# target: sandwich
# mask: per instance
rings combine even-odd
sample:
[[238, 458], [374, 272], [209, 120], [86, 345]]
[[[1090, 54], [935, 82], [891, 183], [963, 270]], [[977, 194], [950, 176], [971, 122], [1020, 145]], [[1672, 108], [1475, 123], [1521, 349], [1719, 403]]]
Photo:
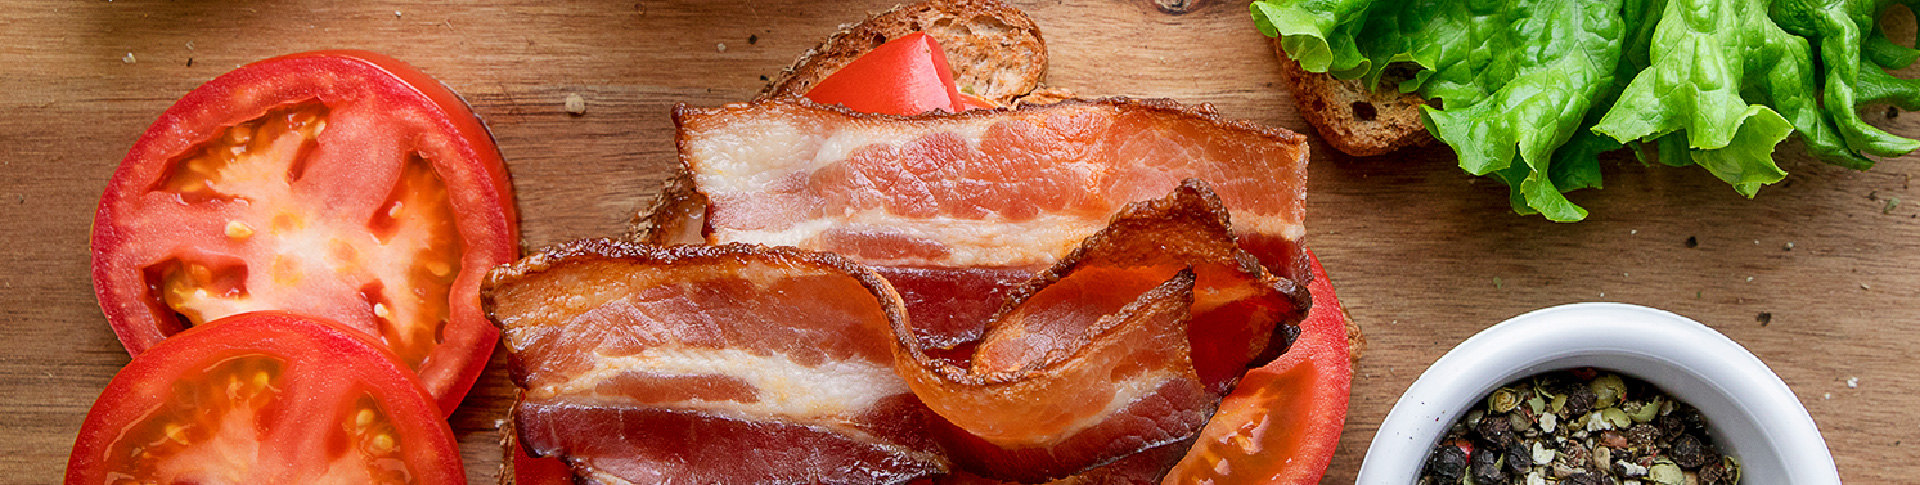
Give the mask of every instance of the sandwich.
[[582, 483], [1155, 483], [1212, 480], [1216, 483], [1317, 483], [1339, 434], [1358, 333], [1339, 309], [1323, 273], [1302, 244], [1306, 148], [1299, 134], [1219, 118], [1211, 109], [1158, 100], [1080, 99], [1043, 89], [1045, 44], [1025, 14], [990, 0], [934, 0], [889, 11], [843, 30], [806, 55], [753, 101], [714, 108], [675, 108], [682, 172], [643, 213], [626, 240], [586, 240], [554, 246], [491, 273], [482, 299], [502, 330], [513, 378], [524, 394], [515, 406], [507, 452], [560, 460], [561, 480]]

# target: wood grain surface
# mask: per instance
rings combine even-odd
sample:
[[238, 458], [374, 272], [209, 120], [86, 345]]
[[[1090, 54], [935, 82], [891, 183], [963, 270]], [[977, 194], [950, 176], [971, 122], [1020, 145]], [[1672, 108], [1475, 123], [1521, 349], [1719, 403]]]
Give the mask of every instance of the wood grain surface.
[[[1213, 104], [1227, 116], [1305, 132], [1314, 137], [1308, 237], [1372, 344], [1357, 370], [1348, 424], [1326, 483], [1351, 483], [1376, 426], [1409, 383], [1448, 348], [1488, 326], [1531, 309], [1580, 301], [1621, 301], [1666, 309], [1701, 321], [1748, 347], [1788, 383], [1820, 425], [1845, 482], [1903, 483], [1920, 474], [1920, 307], [1920, 194], [1911, 185], [1920, 157], [1890, 158], [1866, 173], [1811, 162], [1793, 141], [1782, 147], [1789, 178], [1747, 201], [1700, 169], [1649, 168], [1621, 159], [1605, 166], [1606, 188], [1571, 195], [1594, 214], [1586, 223], [1562, 224], [1510, 214], [1504, 185], [1462, 174], [1444, 149], [1353, 160], [1328, 150], [1301, 120], [1281, 86], [1268, 42], [1255, 31], [1244, 3], [1207, 0], [1021, 1], [1051, 43], [1051, 84], [1089, 95], [1134, 95]], [[88, 230], [98, 195], [133, 140], [181, 94], [238, 65], [279, 54], [326, 48], [368, 48], [408, 61], [462, 93], [492, 128], [514, 177], [526, 247], [619, 233], [675, 160], [668, 111], [676, 102], [707, 106], [747, 99], [782, 67], [837, 26], [890, 6], [895, 0], [844, 2], [410, 2], [13, 1], [0, 4], [0, 246], [0, 475], [0, 483], [58, 483], [77, 428], [99, 391], [129, 358], [102, 318], [88, 280]], [[492, 483], [499, 463], [496, 426], [511, 389], [496, 361], [452, 419], [473, 483]], [[1920, 135], [1920, 114], [1889, 118], [1883, 109], [1869, 109], [1870, 119], [1906, 136]], [[571, 93], [587, 100], [584, 116], [567, 115], [562, 102]]]

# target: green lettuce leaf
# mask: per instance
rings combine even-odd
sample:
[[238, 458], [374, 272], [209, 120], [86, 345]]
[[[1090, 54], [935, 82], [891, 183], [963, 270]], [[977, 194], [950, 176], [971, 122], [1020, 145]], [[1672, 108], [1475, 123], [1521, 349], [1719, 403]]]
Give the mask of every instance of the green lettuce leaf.
[[[1889, 91], [1920, 89], [1912, 86], [1900, 87], [1895, 85], [1914, 83], [1888, 76], [1880, 69], [1903, 67], [1913, 61], [1916, 52], [1893, 44], [1878, 27], [1878, 17], [1893, 0], [1777, 0], [1769, 10], [1771, 17], [1785, 30], [1812, 40], [1819, 46], [1820, 63], [1826, 68], [1824, 83], [1825, 111], [1833, 119], [1846, 146], [1853, 151], [1879, 156], [1898, 156], [1920, 149], [1920, 141], [1897, 136], [1866, 123], [1859, 115], [1858, 107], [1869, 100], [1884, 99]], [[1874, 83], [1874, 95], [1860, 96], [1863, 82]], [[1920, 2], [1909, 1], [1903, 3], [1911, 7]]]
[[1920, 107], [1920, 80], [1899, 79], [1885, 72], [1920, 61], [1920, 49], [1896, 44], [1878, 26], [1877, 17], [1894, 3], [1920, 8], [1918, 0], [1255, 0], [1250, 8], [1257, 25], [1309, 71], [1330, 73], [1341, 79], [1362, 78], [1372, 89], [1395, 89], [1430, 99], [1422, 117], [1429, 131], [1456, 151], [1463, 170], [1507, 182], [1514, 211], [1566, 222], [1584, 219], [1588, 212], [1564, 198], [1565, 191], [1602, 187], [1598, 154], [1630, 145], [1642, 163], [1702, 167], [1747, 197], [1786, 176], [1771, 157], [1779, 142], [1797, 132], [1810, 153], [1826, 162], [1856, 169], [1870, 168], [1875, 161], [1864, 155], [1890, 156], [1920, 149], [1920, 141], [1891, 135], [1862, 121], [1856, 109], [1864, 103], [1886, 103], [1910, 111]]
[[1723, 181], [1733, 186], [1739, 194], [1752, 198], [1761, 186], [1781, 181], [1788, 174], [1774, 163], [1772, 154], [1777, 144], [1794, 130], [1790, 123], [1775, 111], [1762, 106], [1753, 105], [1742, 115], [1738, 130], [1729, 144], [1723, 148], [1707, 150], [1689, 150], [1693, 161]]
[[[1519, 192], [1527, 208], [1555, 221], [1583, 220], [1587, 212], [1568, 201], [1550, 176], [1555, 153], [1575, 135], [1603, 90], [1612, 85], [1626, 26], [1619, 15], [1620, 1], [1570, 0], [1517, 1], [1504, 14], [1512, 16], [1505, 30], [1486, 32], [1506, 39], [1494, 43], [1532, 48], [1498, 50], [1484, 68], [1468, 77], [1450, 77], [1451, 66], [1443, 66], [1427, 83], [1427, 93], [1446, 88], [1465, 95], [1445, 100], [1445, 109], [1424, 108], [1430, 132], [1456, 150], [1462, 169], [1479, 176], [1497, 173]], [[1528, 169], [1523, 177], [1514, 177], [1521, 172], [1510, 168], [1517, 160]]]
[[1912, 64], [1916, 59], [1920, 59], [1920, 50], [1896, 44], [1889, 39], [1877, 21], [1873, 30], [1862, 47], [1862, 54], [1870, 61], [1886, 69], [1902, 69]]
[[1367, 73], [1372, 68], [1366, 56], [1360, 55], [1354, 36], [1364, 24], [1373, 0], [1256, 0], [1249, 6], [1257, 28], [1267, 36], [1279, 38], [1283, 49], [1307, 71], [1331, 73], [1338, 79], [1351, 79]]
[[1856, 87], [1857, 101], [1863, 104], [1870, 103], [1886, 103], [1903, 110], [1910, 111], [1920, 110], [1920, 85], [1911, 80], [1898, 78], [1880, 69], [1862, 69]]
[[[1761, 185], [1777, 182], [1786, 176], [1771, 159], [1772, 148], [1794, 129], [1787, 119], [1766, 105], [1748, 103], [1742, 92], [1757, 92], [1774, 101], [1810, 101], [1805, 94], [1812, 92], [1804, 40], [1786, 33], [1765, 16], [1764, 0], [1669, 0], [1652, 36], [1649, 67], [1639, 73], [1593, 130], [1623, 143], [1636, 140], [1658, 141], [1660, 162], [1671, 165], [1700, 165], [1735, 187], [1736, 191], [1751, 197]], [[1793, 106], [1796, 114], [1817, 126], [1818, 110], [1809, 104]], [[1820, 141], [1809, 138], [1810, 147]]]
[[1402, 3], [1397, 9], [1378, 8], [1367, 23], [1361, 46], [1374, 67], [1367, 80], [1375, 86], [1386, 71], [1396, 64], [1405, 64], [1417, 71], [1396, 86], [1402, 92], [1419, 92], [1422, 96], [1461, 106], [1477, 103], [1515, 76], [1514, 49], [1518, 48], [1512, 26], [1517, 14], [1499, 2], [1469, 2], [1454, 0], [1416, 0]]

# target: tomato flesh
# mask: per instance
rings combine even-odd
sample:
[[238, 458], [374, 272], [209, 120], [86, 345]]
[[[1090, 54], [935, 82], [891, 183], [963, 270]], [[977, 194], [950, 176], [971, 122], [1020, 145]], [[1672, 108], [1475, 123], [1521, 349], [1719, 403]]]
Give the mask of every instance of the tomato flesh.
[[[448, 293], [459, 268], [460, 243], [445, 185], [424, 158], [411, 155], [387, 197], [365, 221], [329, 219], [312, 213], [273, 209], [266, 211], [237, 211], [219, 228], [229, 244], [319, 250], [262, 254], [254, 260], [230, 260], [222, 264], [169, 260], [148, 273], [160, 290], [160, 299], [181, 321], [167, 326], [174, 331], [229, 315], [277, 307], [275, 301], [250, 298], [247, 269], [258, 266], [264, 270], [259, 279], [278, 289], [300, 288], [307, 278], [350, 278], [360, 283], [359, 295], [371, 313], [372, 333], [383, 338], [410, 368], [417, 369], [433, 350], [436, 336], [448, 317]], [[273, 110], [265, 116], [233, 126], [173, 167], [159, 191], [177, 196], [182, 204], [243, 203], [248, 207], [283, 208], [309, 206], [298, 182], [320, 132], [325, 129], [327, 109], [312, 102]], [[411, 291], [388, 292], [384, 281], [401, 282], [394, 289]]]
[[841, 104], [854, 111], [900, 115], [914, 115], [936, 110], [959, 112], [975, 108], [991, 108], [990, 104], [979, 98], [959, 93], [944, 54], [935, 38], [923, 32], [915, 32], [887, 42], [869, 51], [819, 82], [805, 96], [823, 104]]
[[1225, 399], [1192, 448], [1162, 483], [1170, 484], [1254, 484], [1299, 485], [1318, 483], [1329, 465], [1345, 419], [1351, 382], [1351, 357], [1346, 332], [1347, 318], [1319, 261], [1309, 252], [1313, 281], [1308, 285], [1314, 304], [1301, 324], [1301, 333], [1287, 352], [1271, 363], [1249, 371]]
[[136, 357], [105, 389], [83, 425], [69, 462], [66, 484], [225, 483], [464, 483], [464, 474], [452, 434], [431, 398], [389, 352], [333, 323], [277, 312], [259, 312], [222, 319], [214, 325], [188, 330]]
[[246, 432], [247, 424], [258, 421], [265, 408], [275, 403], [277, 391], [285, 387], [281, 379], [285, 362], [268, 356], [253, 355], [229, 358], [201, 371], [182, 376], [172, 384], [172, 392], [156, 413], [127, 427], [123, 440], [130, 445], [111, 449], [109, 474], [133, 477], [152, 477], [163, 476], [209, 483], [236, 483], [244, 479], [250, 464], [233, 459], [258, 454], [258, 437]]
[[282, 310], [334, 320], [380, 340], [417, 374], [450, 414], [483, 368], [498, 334], [479, 312], [477, 291], [484, 269], [517, 258], [517, 232], [504, 167], [489, 135], [461, 102], [437, 82], [392, 59], [364, 52], [320, 52], [269, 59], [226, 74], [187, 95], [157, 121], [134, 147], [103, 194], [93, 236], [95, 287], [104, 311], [130, 353], [137, 354], [178, 332], [249, 311]]

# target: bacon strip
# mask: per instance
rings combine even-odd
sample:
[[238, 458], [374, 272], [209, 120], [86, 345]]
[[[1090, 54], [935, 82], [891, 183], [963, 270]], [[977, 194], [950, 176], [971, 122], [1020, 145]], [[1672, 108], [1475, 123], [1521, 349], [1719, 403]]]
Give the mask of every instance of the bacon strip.
[[526, 393], [514, 412], [520, 439], [534, 455], [565, 457], [577, 475], [609, 483], [894, 483], [947, 470], [947, 461], [922, 431], [937, 422], [893, 370], [889, 338], [902, 316], [899, 299], [876, 274], [830, 254], [746, 245], [653, 247], [594, 240], [556, 246], [491, 274], [484, 297], [490, 314], [504, 330], [512, 378]]
[[710, 243], [749, 242], [835, 252], [874, 266], [1045, 268], [1104, 226], [1108, 218], [1127, 203], [1160, 197], [1185, 179], [1198, 178], [1212, 185], [1234, 214], [1241, 243], [1284, 278], [1304, 281], [1306, 275], [1296, 245], [1303, 232], [1306, 150], [1304, 137], [1243, 122], [1222, 121], [1206, 106], [1195, 108], [1158, 100], [1074, 100], [1017, 109], [903, 117], [856, 113], [795, 98], [707, 109], [678, 106], [675, 111], [681, 159], [699, 192], [709, 198], [706, 226]]

